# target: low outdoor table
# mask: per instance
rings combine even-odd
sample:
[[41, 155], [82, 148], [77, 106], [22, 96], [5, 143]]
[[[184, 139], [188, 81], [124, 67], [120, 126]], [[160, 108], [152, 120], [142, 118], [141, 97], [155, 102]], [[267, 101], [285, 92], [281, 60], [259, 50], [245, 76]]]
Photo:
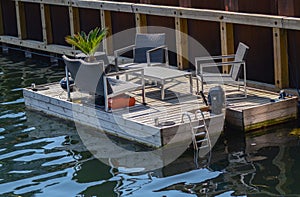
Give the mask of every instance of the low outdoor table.
[[192, 77], [192, 73], [178, 70], [170, 68], [158, 66], [151, 66], [149, 67], [145, 67], [144, 70], [144, 78], [149, 80], [158, 81], [161, 83], [161, 99], [164, 100], [165, 98], [165, 87], [164, 87], [167, 80], [173, 79], [186, 76], [189, 76], [190, 89], [190, 93], [192, 93], [193, 88]]

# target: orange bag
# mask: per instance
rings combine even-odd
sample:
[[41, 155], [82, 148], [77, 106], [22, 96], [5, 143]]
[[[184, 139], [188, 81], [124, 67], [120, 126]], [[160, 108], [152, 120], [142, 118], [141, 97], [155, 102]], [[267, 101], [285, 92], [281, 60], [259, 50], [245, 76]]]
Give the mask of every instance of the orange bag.
[[112, 109], [117, 109], [127, 107], [134, 106], [135, 104], [135, 98], [124, 94], [125, 95], [121, 95], [111, 98], [108, 99], [108, 107]]

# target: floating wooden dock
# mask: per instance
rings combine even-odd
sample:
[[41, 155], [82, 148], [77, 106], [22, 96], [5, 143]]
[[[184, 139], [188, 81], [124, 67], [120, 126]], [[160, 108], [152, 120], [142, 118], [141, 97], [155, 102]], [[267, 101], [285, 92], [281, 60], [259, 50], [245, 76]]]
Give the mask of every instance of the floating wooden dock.
[[[168, 84], [166, 96], [175, 96], [175, 98], [167, 99], [162, 101], [160, 98], [160, 89], [156, 87], [151, 87], [146, 89], [146, 106], [140, 104], [140, 95], [134, 95], [137, 100], [137, 104], [133, 107], [106, 112], [103, 107], [93, 105], [93, 99], [90, 95], [82, 93], [76, 91], [72, 93], [73, 102], [69, 102], [66, 98], [67, 94], [58, 83], [48, 84], [41, 86], [38, 91], [34, 91], [30, 88], [25, 88], [23, 91], [26, 106], [32, 109], [44, 112], [44, 113], [70, 120], [102, 130], [114, 135], [151, 146], [158, 147], [181, 142], [190, 143], [191, 139], [190, 125], [187, 121], [182, 122], [182, 114], [186, 112], [193, 117], [196, 110], [206, 107], [200, 97], [186, 94], [188, 84], [181, 81], [177, 81]], [[248, 88], [248, 98], [228, 101], [226, 103], [226, 123], [247, 131], [283, 122], [289, 120], [297, 118], [297, 97], [293, 97], [282, 100], [278, 100], [278, 94], [252, 88]], [[213, 145], [216, 141], [218, 136], [223, 129], [224, 115], [212, 116], [206, 112], [206, 120], [209, 125], [209, 131], [211, 135], [216, 135], [216, 138], [211, 141]], [[227, 97], [237, 93], [229, 86], [225, 86]], [[202, 123], [202, 119], [197, 119], [192, 122], [193, 125]], [[155, 119], [158, 119], [159, 124], [155, 124]]]
[[[169, 91], [167, 85], [166, 97], [170, 96], [176, 96], [173, 98], [164, 100], [160, 100], [160, 89], [156, 88], [146, 88], [146, 106], [139, 103], [140, 96], [136, 94], [137, 104], [133, 107], [116, 110], [109, 112], [105, 112], [103, 107], [93, 105], [93, 99], [90, 95], [78, 92], [72, 92], [73, 103], [66, 100], [67, 93], [62, 89], [58, 83], [44, 85], [39, 91], [32, 91], [29, 87], [23, 90], [26, 106], [39, 111], [62, 118], [67, 119], [102, 130], [114, 135], [151, 146], [160, 147], [170, 143], [172, 144], [182, 142], [190, 143], [191, 138], [190, 125], [186, 118], [182, 124], [182, 114], [187, 111], [194, 119], [194, 112], [204, 106], [197, 96], [185, 93], [183, 87], [178, 89], [183, 92], [176, 92], [178, 99], [173, 91]], [[219, 131], [219, 135], [223, 129], [224, 119], [224, 114], [211, 117], [207, 112], [206, 117], [212, 131]], [[175, 82], [176, 83], [167, 83], [170, 87], [177, 89], [177, 85], [182, 86], [188, 85], [188, 83], [184, 84]], [[192, 124], [200, 124], [203, 120], [201, 118], [192, 121]], [[159, 124], [156, 125], [155, 120], [157, 117]], [[215, 143], [215, 139], [212, 143]]]
[[298, 99], [296, 96], [283, 99], [278, 99], [279, 95], [276, 93], [252, 88], [248, 88], [248, 95], [247, 99], [235, 100], [228, 103], [226, 113], [226, 122], [230, 125], [242, 130], [249, 131], [254, 130], [288, 121], [288, 120], [292, 120], [297, 118], [297, 105]]

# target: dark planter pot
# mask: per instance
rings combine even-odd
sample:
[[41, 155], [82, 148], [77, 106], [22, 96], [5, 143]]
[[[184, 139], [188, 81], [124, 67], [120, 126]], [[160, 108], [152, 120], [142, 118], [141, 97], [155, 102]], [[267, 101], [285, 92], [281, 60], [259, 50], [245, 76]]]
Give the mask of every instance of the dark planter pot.
[[[60, 86], [63, 88], [61, 89], [67, 90], [67, 82], [66, 77], [62, 78], [60, 81]], [[71, 77], [69, 77], [70, 91], [73, 91], [74, 81]]]

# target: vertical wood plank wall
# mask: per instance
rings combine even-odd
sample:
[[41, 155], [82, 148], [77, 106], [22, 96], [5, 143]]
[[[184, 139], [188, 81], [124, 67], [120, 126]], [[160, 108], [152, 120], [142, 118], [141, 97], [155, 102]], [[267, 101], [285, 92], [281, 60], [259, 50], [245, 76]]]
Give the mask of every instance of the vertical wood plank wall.
[[3, 35], [4, 33], [4, 28], [3, 21], [4, 23], [3, 18], [2, 5], [2, 1], [0, 1], [0, 35]]
[[19, 1], [15, 1], [16, 13], [17, 24], [18, 36], [19, 39], [27, 39], [26, 28], [26, 22], [24, 3]]
[[17, 20], [16, 12], [15, 3], [14, 1], [1, 1], [2, 9], [2, 15], [3, 23], [4, 35], [13, 36], [18, 37]]
[[110, 11], [101, 10], [100, 16], [101, 20], [101, 27], [104, 28], [108, 28], [108, 31], [107, 38], [104, 39], [103, 44], [103, 50], [108, 54], [112, 54], [113, 52], [113, 47], [112, 49], [113, 44], [112, 35], [112, 24], [111, 15]]
[[26, 27], [26, 31], [27, 39], [39, 41], [43, 42], [43, 38], [42, 27], [40, 6], [39, 4], [31, 3], [26, 3], [24, 4], [25, 12], [25, 16], [26, 20], [25, 21]]
[[[89, 8], [78, 8], [74, 3], [52, 3], [48, 4], [41, 0], [41, 2], [33, 1], [29, 3], [21, 0], [13, 1], [0, 1], [0, 35], [15, 36], [22, 40], [28, 40], [40, 41], [47, 45], [51, 44], [68, 46], [64, 40], [65, 35], [73, 34], [81, 30], [88, 31], [96, 26], [107, 27], [109, 31], [108, 39], [103, 42], [103, 48], [107, 53], [111, 55], [115, 49], [125, 46], [133, 42], [135, 32], [145, 33], [154, 31], [147, 29], [147, 26], [161, 26], [176, 30], [173, 35], [168, 35], [167, 46], [176, 53], [169, 52], [169, 59], [171, 64], [178, 66], [179, 69], [184, 69], [193, 68], [193, 62], [188, 62], [186, 58], [194, 60], [195, 52], [191, 47], [186, 35], [191, 36], [205, 47], [211, 55], [224, 55], [234, 53], [240, 40], [250, 46], [247, 62], [247, 79], [272, 84], [279, 88], [296, 87], [300, 87], [300, 68], [298, 68], [299, 58], [296, 54], [294, 44], [300, 44], [300, 35], [299, 31], [250, 25], [237, 24], [224, 22], [209, 21], [182, 18], [175, 14], [174, 17], [166, 16], [160, 16], [142, 13], [132, 13], [106, 9], [101, 7], [93, 9]], [[300, 16], [300, 3], [292, 0], [273, 0], [222, 0], [167, 0], [163, 1], [159, 0], [124, 0], [123, 2], [150, 4], [154, 5], [177, 6], [191, 8], [222, 10], [239, 12], [291, 16]], [[132, 37], [124, 41], [116, 36], [114, 40], [110, 36], [130, 28], [133, 29]], [[32, 24], [27, 21], [28, 19], [33, 20]], [[223, 72], [228, 72], [228, 69], [224, 69]], [[39, 3], [39, 7], [34, 5]], [[30, 14], [28, 10], [33, 11]]]
[[49, 44], [53, 43], [52, 34], [52, 27], [50, 13], [50, 6], [45, 4], [40, 4], [41, 16], [42, 28], [43, 40], [44, 44]]

